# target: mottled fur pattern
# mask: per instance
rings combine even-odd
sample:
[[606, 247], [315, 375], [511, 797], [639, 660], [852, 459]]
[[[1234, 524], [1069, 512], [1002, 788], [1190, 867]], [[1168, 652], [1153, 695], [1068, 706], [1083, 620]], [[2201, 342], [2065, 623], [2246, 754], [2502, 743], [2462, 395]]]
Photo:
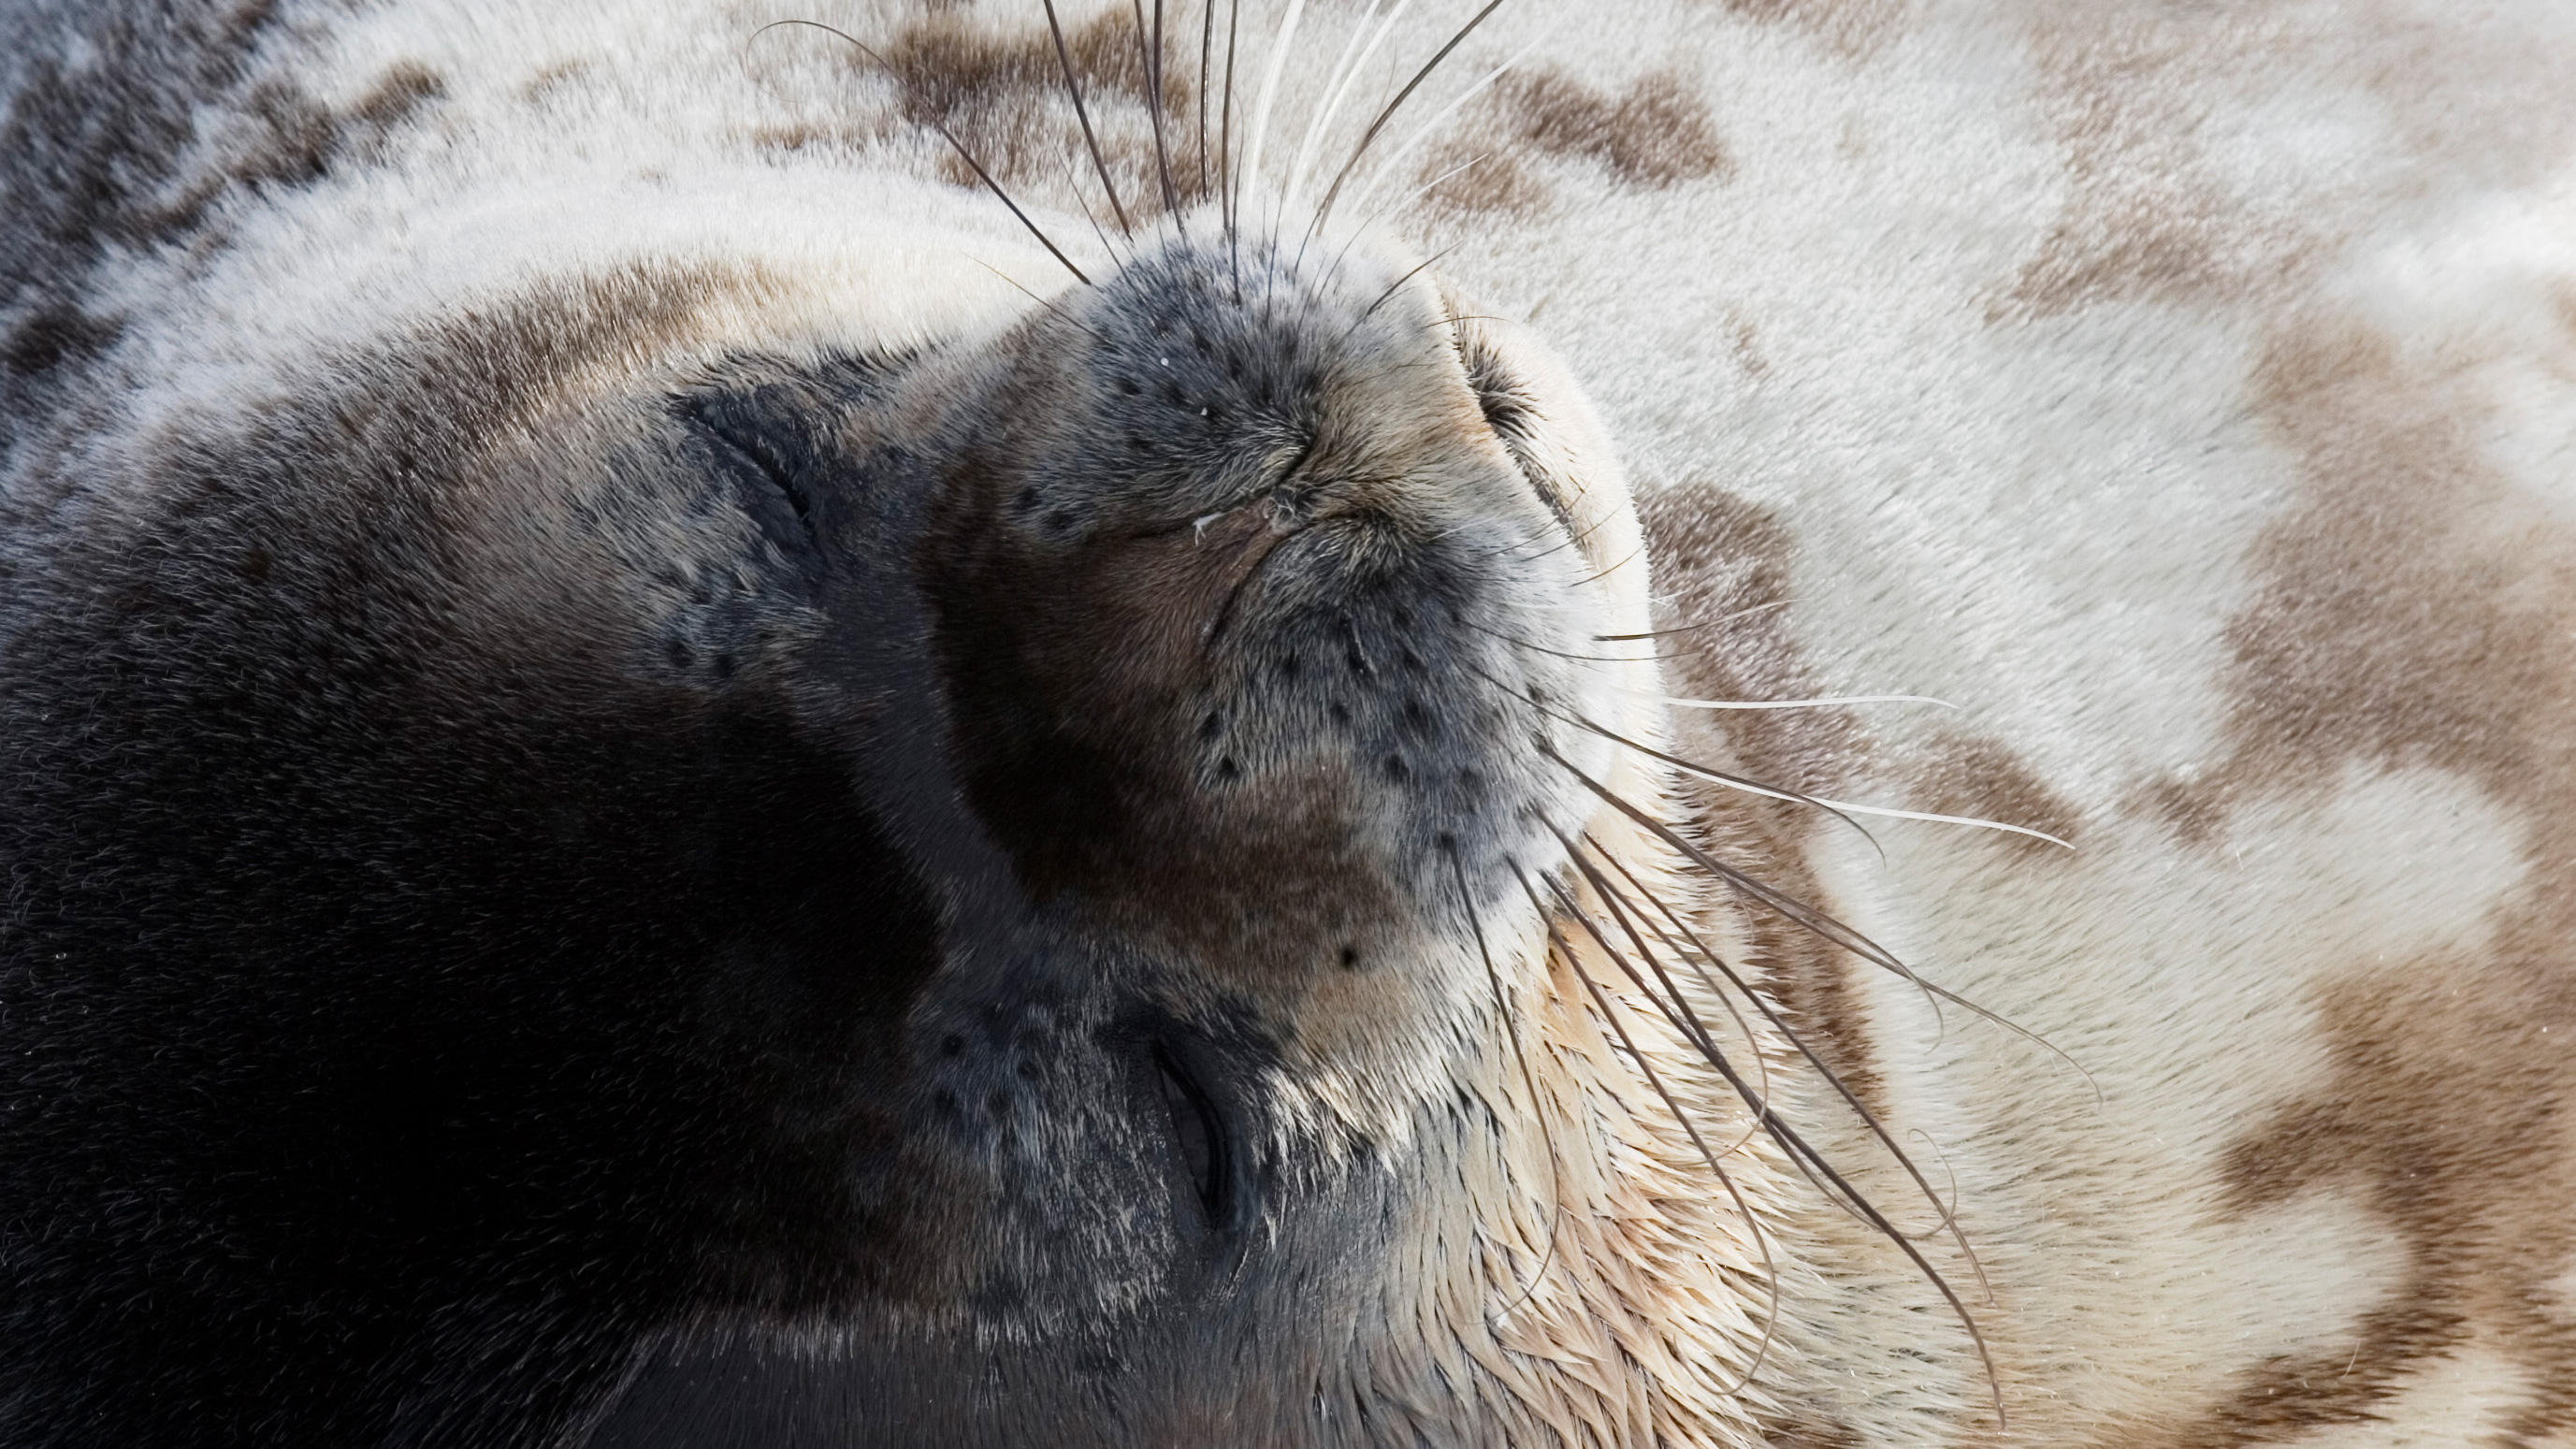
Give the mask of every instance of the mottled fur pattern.
[[339, 0], [13, 0], [0, 24], [0, 1440], [29, 1445], [1220, 1444], [2179, 1448], [2576, 1444], [2576, 1054], [2576, 89], [2576, 20], [2563, 7], [1774, 0], [1509, 0], [1379, 128], [1382, 107], [1477, 11], [1416, 4]]

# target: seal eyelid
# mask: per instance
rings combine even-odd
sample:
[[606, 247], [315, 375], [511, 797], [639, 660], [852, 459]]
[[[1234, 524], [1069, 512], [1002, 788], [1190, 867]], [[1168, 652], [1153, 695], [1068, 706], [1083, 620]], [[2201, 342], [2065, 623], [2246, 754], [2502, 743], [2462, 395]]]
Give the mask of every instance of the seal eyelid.
[[1310, 436], [1286, 463], [1274, 471], [1265, 465], [1250, 485], [1225, 500], [1206, 503], [1187, 516], [1157, 518], [1142, 524], [1124, 536], [1133, 539], [1157, 538], [1186, 531], [1203, 540], [1206, 527], [1234, 510], [1279, 498], [1305, 468], [1317, 445]]
[[[733, 416], [719, 401], [692, 399], [675, 408], [676, 415], [714, 451], [720, 460], [736, 465], [735, 472], [758, 475], [792, 515], [796, 538], [773, 538], [782, 546], [813, 548], [816, 542], [813, 495], [801, 479], [801, 471], [768, 433]], [[773, 535], [780, 532], [774, 506], [763, 508], [758, 500], [745, 499], [755, 517]]]
[[1166, 1047], [1158, 1044], [1151, 1050], [1152, 1061], [1183, 1164], [1211, 1227], [1223, 1225], [1231, 1207], [1228, 1141], [1221, 1118], [1207, 1092]]

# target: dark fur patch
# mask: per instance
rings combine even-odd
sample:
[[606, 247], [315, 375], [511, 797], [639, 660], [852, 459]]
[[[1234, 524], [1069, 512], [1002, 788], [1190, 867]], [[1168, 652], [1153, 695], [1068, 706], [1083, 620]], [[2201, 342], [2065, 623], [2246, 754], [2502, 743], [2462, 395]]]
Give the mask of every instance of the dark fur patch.
[[[1787, 567], [1795, 542], [1779, 520], [1712, 485], [1694, 484], [1648, 494], [1640, 500], [1639, 514], [1654, 553], [1658, 586], [1672, 599], [1663, 626], [1709, 625], [1651, 641], [1668, 659], [1668, 685], [1684, 697], [1723, 699], [1795, 698], [1820, 693], [1776, 607], [1788, 598]], [[1871, 1033], [1854, 972], [1877, 969], [1769, 912], [1746, 915], [1770, 987], [1791, 1024], [1862, 1100], [1883, 1107], [1869, 1047]], [[1676, 752], [1686, 758], [1734, 758], [1755, 781], [1828, 796], [1855, 770], [1869, 746], [1861, 722], [1849, 710], [1829, 709], [1765, 712], [1676, 712]], [[1802, 900], [1820, 898], [1797, 843], [1814, 830], [1841, 827], [1810, 808], [1753, 797], [1717, 785], [1682, 780], [1678, 786], [1707, 845], [1721, 859], [1762, 860], [1764, 881]]]
[[[332, 112], [289, 83], [248, 83], [244, 65], [271, 23], [267, 0], [218, 6], [129, 6], [98, 16], [84, 38], [95, 54], [77, 71], [56, 55], [33, 60], [0, 130], [0, 328], [0, 451], [42, 410], [37, 391], [52, 373], [101, 352], [120, 330], [120, 319], [91, 315], [84, 301], [91, 268], [109, 247], [139, 250], [205, 240], [201, 233], [218, 201], [232, 193], [311, 184], [344, 160], [360, 158], [442, 91], [440, 79], [414, 64], [396, 64], [346, 112]], [[183, 173], [183, 158], [199, 146], [211, 146], [213, 158]], [[211, 135], [200, 124], [209, 116], [221, 119]]]
[[1641, 77], [1615, 98], [1553, 69], [1507, 78], [1502, 84], [1500, 102], [1516, 112], [1518, 136], [1545, 154], [1598, 160], [1623, 187], [1659, 190], [1687, 180], [1731, 178], [1734, 164], [1717, 133], [1707, 104], [1681, 76], [1658, 72]]

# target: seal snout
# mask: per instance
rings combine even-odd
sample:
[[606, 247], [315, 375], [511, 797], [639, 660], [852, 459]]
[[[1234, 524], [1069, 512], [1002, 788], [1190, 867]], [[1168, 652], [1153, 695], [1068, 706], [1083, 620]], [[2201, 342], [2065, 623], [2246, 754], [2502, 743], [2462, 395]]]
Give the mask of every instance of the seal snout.
[[1427, 274], [1371, 257], [1175, 246], [1050, 309], [1017, 339], [982, 425], [949, 467], [926, 561], [971, 799], [1039, 892], [1128, 905], [1122, 915], [1167, 918], [1187, 902], [1192, 944], [1363, 966], [1392, 919], [1416, 920], [1451, 884], [1449, 854], [1484, 876], [1510, 856], [1549, 859], [1587, 814], [1549, 753], [1598, 753], [1565, 708], [1610, 686], [1596, 636], [1622, 607], [1605, 549], [1634, 532], [1613, 470], [1584, 454], [1580, 395], [1463, 309]]

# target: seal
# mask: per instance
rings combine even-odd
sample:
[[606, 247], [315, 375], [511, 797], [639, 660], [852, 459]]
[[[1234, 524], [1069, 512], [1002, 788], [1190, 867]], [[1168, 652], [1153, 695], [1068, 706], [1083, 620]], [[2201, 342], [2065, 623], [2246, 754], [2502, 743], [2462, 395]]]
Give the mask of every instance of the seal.
[[[919, 329], [865, 294], [957, 240], [917, 220], [909, 242], [842, 244], [851, 281], [783, 278], [758, 256], [562, 276], [505, 288], [445, 284], [318, 362], [264, 355], [257, 323], [218, 357], [148, 377], [141, 329], [218, 351], [225, 288], [172, 284], [214, 313], [102, 319], [118, 280], [205, 248], [218, 271], [310, 245], [337, 167], [365, 174], [474, 81], [417, 62], [357, 100], [279, 99], [266, 13], [126, 17], [19, 85], [21, 144], [138, 213], [136, 94], [80, 98], [87, 76], [140, 91], [199, 77], [198, 96], [159, 99], [323, 116], [300, 163], [171, 146], [153, 159], [196, 208], [130, 262], [96, 215], [53, 240], [60, 276], [22, 284], [8, 628], [9, 1344], [0, 1360], [14, 1443], [1353, 1442], [1400, 1423], [1497, 1443], [1654, 1402], [1654, 1418], [1720, 1410], [1760, 1331], [1716, 1275], [1753, 1271], [1749, 1247], [1615, 1290], [1704, 1299], [1637, 1332], [1590, 1328], [1585, 1287], [1541, 1288], [1549, 1267], [1616, 1248], [1579, 1204], [1637, 1190], [1555, 1160], [1579, 1142], [1688, 1174], [1661, 1108], [1605, 1114], [1583, 1102], [1580, 1072], [1616, 1070], [1581, 1000], [1542, 1005], [1558, 902], [1610, 887], [1584, 846], [1616, 859], [1640, 893], [1679, 857], [1605, 800], [1652, 799], [1657, 686], [1638, 524], [1613, 454], [1579, 389], [1523, 328], [1479, 315], [1414, 254], [1366, 230], [1297, 234], [1237, 216], [1239, 197], [1171, 204], [1055, 295]], [[1578, 1370], [1641, 1350], [1670, 1357], [1695, 1312], [1681, 1396]], [[1478, 1367], [1557, 1318], [1577, 1370]], [[1714, 1078], [1675, 1064], [1671, 1091], [1704, 1105]], [[95, 412], [84, 395], [132, 380], [131, 406]], [[275, 305], [325, 309], [348, 278]], [[1629, 922], [1677, 941], [1692, 915]], [[1678, 1017], [1648, 1044], [1687, 1055]]]
[[836, 8], [461, 0], [28, 0], [0, 25], [0, 1441], [31, 1446], [1677, 1446], [2224, 1445], [2457, 1435], [2536, 1445], [2568, 1426], [2564, 1132], [2569, 680], [2555, 391], [2574, 375], [2554, 251], [2564, 40], [2514, 5], [2433, 40], [2386, 16], [2236, 26], [2218, 15], [1619, 1], [1580, 25], [1547, 8], [902, 2]]

